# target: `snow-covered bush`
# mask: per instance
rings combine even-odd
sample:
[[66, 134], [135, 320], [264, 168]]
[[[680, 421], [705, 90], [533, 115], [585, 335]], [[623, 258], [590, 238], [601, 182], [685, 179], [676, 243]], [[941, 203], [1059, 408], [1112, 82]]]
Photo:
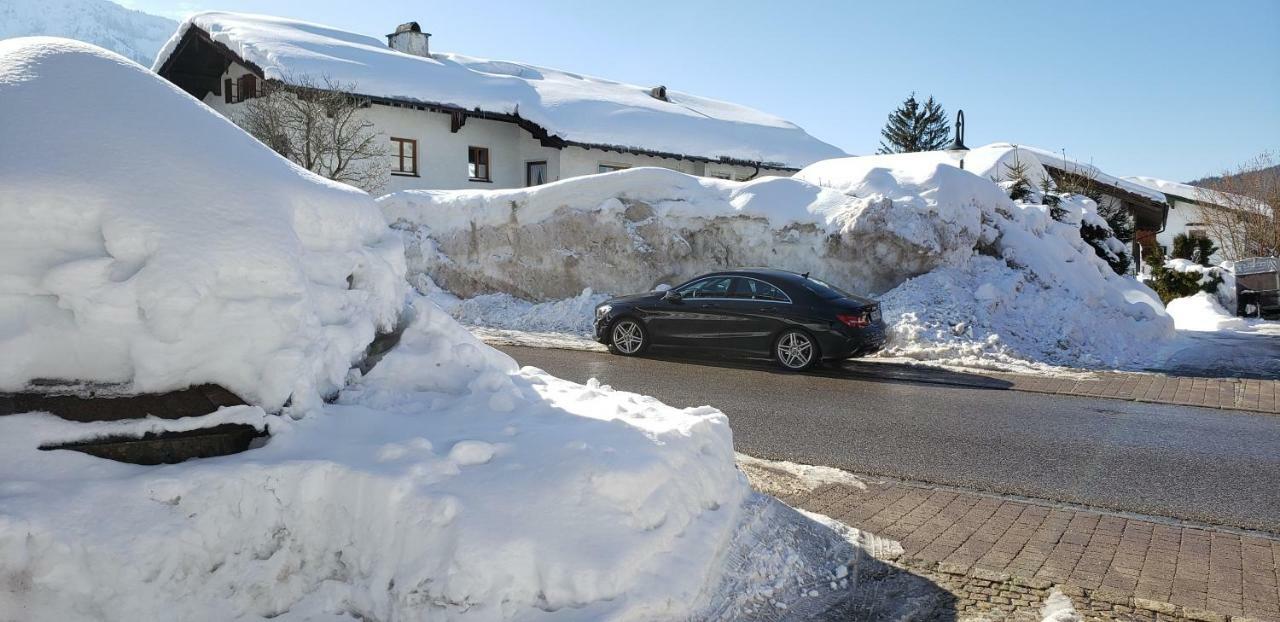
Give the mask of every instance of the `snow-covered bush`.
[[403, 305], [403, 247], [366, 193], [315, 176], [281, 158], [205, 106], [146, 69], [102, 49], [65, 39], [25, 38], [0, 43], [0, 390], [21, 390], [34, 380], [121, 384], [131, 392], [163, 391], [214, 382], [269, 410], [334, 392], [378, 331], [392, 328]]

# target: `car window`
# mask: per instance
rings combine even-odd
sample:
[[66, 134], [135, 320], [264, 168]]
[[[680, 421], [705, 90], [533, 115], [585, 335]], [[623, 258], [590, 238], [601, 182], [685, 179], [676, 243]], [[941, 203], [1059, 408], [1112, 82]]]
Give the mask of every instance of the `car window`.
[[748, 279], [754, 286], [753, 299], [781, 302], [788, 302], [790, 298], [778, 288], [768, 283], [752, 279]]
[[731, 290], [731, 297], [736, 298], [755, 300], [763, 300], [783, 302], [789, 301], [788, 297], [778, 288], [766, 282], [747, 277], [736, 277]]
[[852, 297], [852, 295], [838, 288], [813, 277], [805, 277], [802, 282], [804, 286], [820, 298], [825, 299], [832, 299]]
[[734, 278], [730, 277], [710, 277], [712, 278], [703, 279], [682, 287], [679, 291], [682, 297], [689, 298], [727, 298]]

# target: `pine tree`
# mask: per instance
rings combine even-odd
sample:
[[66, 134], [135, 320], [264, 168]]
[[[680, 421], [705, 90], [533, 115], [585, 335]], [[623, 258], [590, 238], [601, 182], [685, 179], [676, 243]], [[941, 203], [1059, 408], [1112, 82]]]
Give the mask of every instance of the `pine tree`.
[[1002, 181], [1008, 182], [1007, 191], [1011, 199], [1016, 201], [1026, 199], [1032, 195], [1033, 188], [1029, 176], [1029, 167], [1026, 163], [1022, 163], [1015, 151], [1013, 164], [1004, 164], [1006, 170]]
[[904, 153], [939, 150], [947, 144], [951, 129], [944, 110], [931, 95], [921, 107], [913, 92], [888, 118], [886, 125], [882, 130], [882, 139], [878, 154]]

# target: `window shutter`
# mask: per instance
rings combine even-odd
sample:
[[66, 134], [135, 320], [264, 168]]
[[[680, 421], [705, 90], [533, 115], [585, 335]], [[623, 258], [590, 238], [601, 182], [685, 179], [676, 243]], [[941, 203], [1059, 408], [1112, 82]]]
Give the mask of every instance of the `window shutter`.
[[233, 103], [233, 95], [232, 90], [233, 84], [232, 79], [228, 78], [224, 80], [223, 88], [224, 94], [224, 102], [230, 104], [228, 103]]

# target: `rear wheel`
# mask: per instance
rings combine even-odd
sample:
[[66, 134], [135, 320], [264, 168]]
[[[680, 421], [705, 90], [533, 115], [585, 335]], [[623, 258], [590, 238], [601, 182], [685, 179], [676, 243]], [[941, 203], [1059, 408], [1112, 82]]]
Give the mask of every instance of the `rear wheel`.
[[788, 370], [799, 371], [811, 368], [819, 361], [818, 347], [813, 338], [805, 332], [797, 329], [791, 329], [781, 334], [775, 343], [773, 353], [776, 362]]
[[649, 336], [641, 323], [634, 319], [625, 317], [615, 322], [610, 331], [610, 351], [626, 356], [633, 356], [641, 353], [649, 346]]

